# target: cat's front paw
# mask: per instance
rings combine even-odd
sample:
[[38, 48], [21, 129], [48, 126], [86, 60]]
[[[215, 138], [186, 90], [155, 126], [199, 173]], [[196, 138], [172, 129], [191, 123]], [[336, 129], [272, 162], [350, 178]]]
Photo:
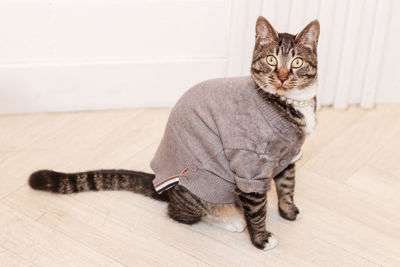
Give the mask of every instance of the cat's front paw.
[[276, 237], [271, 233], [270, 232], [269, 238], [268, 236], [267, 242], [264, 248], [264, 250], [269, 250], [274, 248], [278, 245], [278, 241]]
[[278, 241], [274, 235], [272, 233], [268, 232], [264, 232], [256, 234], [252, 238], [252, 242], [257, 248], [265, 250], [269, 250], [272, 249], [278, 245]]
[[296, 205], [292, 204], [288, 205], [289, 204], [284, 205], [279, 205], [279, 215], [285, 219], [292, 221], [299, 220], [301, 217], [301, 211]]

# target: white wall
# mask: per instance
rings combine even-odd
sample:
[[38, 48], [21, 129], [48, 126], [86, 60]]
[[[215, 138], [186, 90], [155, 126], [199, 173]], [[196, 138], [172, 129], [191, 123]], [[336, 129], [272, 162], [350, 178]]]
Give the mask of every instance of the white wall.
[[188, 0], [184, 1], [164, 0], [8, 0], [0, 2], [0, 113], [9, 113], [140, 107], [145, 106], [171, 106], [185, 90], [197, 82], [210, 78], [248, 74], [254, 40], [254, 24], [257, 16], [261, 14], [267, 17], [279, 31], [298, 32], [311, 19], [319, 18], [321, 23], [320, 58], [320, 101], [326, 105], [333, 104], [337, 107], [345, 107], [350, 103], [360, 103], [365, 107], [373, 106], [374, 102], [400, 102], [400, 77], [397, 73], [400, 22], [400, 2], [390, 0], [214, 0]]
[[205, 79], [225, 76], [227, 47], [229, 28], [230, 2], [221, 0], [207, 1], [180, 1], [84, 0], [45, 0], [27, 1], [0, 1], [0, 113], [119, 108], [146, 106], [171, 106], [184, 91], [195, 83]]

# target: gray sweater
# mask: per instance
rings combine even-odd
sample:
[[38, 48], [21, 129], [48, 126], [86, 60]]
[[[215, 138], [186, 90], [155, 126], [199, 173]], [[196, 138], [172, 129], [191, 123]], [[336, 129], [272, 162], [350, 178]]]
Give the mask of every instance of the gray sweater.
[[292, 159], [299, 153], [304, 140], [304, 134], [300, 132], [290, 123], [267, 101], [258, 93], [251, 77], [226, 78], [209, 80], [196, 85], [184, 94], [172, 110], [162, 139], [154, 158], [151, 162], [151, 167], [155, 173], [154, 186], [159, 193], [177, 184], [182, 185], [198, 197], [206, 201], [214, 203], [234, 203], [233, 191], [236, 185], [241, 191], [250, 192], [266, 193], [270, 188], [271, 179], [289, 165]]

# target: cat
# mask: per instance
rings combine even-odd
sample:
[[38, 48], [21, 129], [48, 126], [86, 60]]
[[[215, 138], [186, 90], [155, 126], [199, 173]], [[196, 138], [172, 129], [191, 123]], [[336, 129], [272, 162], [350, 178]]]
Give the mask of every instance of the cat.
[[[168, 216], [181, 223], [193, 224], [203, 220], [233, 232], [243, 232], [247, 226], [251, 241], [256, 248], [267, 250], [274, 248], [278, 242], [274, 235], [266, 229], [267, 183], [262, 185], [266, 188], [260, 189], [257, 184], [264, 180], [244, 181], [243, 184], [249, 184], [254, 190], [243, 190], [233, 182], [227, 182], [233, 189], [229, 192], [221, 192], [221, 199], [224, 194], [234, 198], [234, 202], [220, 201], [228, 203], [216, 203], [205, 200], [202, 194], [211, 194], [214, 198], [219, 198], [218, 186], [208, 189], [189, 190], [190, 186], [184, 183], [187, 173], [195, 176], [210, 170], [214, 159], [220, 163], [214, 166], [214, 172], [211, 177], [219, 177], [218, 168], [228, 160], [233, 152], [229, 150], [214, 155], [210, 162], [204, 163], [200, 168], [191, 165], [178, 174], [169, 178], [158, 184], [154, 182], [156, 175], [142, 172], [125, 170], [102, 170], [73, 173], [64, 173], [47, 170], [40, 170], [32, 174], [29, 179], [29, 185], [34, 189], [66, 194], [87, 191], [110, 190], [126, 190], [142, 194], [157, 200], [168, 202]], [[230, 85], [229, 89], [242, 87], [234, 84], [241, 83], [254, 87], [249, 89], [261, 100], [260, 105], [270, 108], [273, 113], [279, 115], [278, 121], [287, 123], [293, 131], [293, 135], [299, 138], [301, 146], [304, 140], [303, 136], [311, 133], [315, 125], [317, 69], [317, 48], [319, 33], [319, 21], [311, 21], [298, 35], [278, 33], [264, 17], [258, 17], [256, 24], [256, 37], [250, 77], [245, 79], [228, 79], [221, 82]], [[254, 148], [262, 151], [254, 157], [261, 162], [269, 162], [268, 149], [291, 156], [288, 160], [282, 159], [278, 161], [270, 175], [274, 181], [278, 196], [279, 215], [288, 220], [296, 220], [300, 215], [299, 209], [294, 203], [295, 171], [295, 162], [302, 156], [296, 147], [296, 154], [280, 151], [285, 149], [285, 143], [278, 149], [270, 139], [262, 146]], [[211, 138], [223, 138], [217, 126], [206, 122], [214, 134]], [[245, 162], [239, 161], [229, 165], [234, 171], [237, 165], [245, 169], [247, 165], [252, 165], [252, 161]], [[233, 119], [243, 118], [248, 121], [247, 112], [234, 115]], [[233, 135], [248, 131], [239, 126], [232, 131]], [[161, 144], [171, 144], [167, 131]], [[232, 172], [238, 182], [246, 175]], [[166, 158], [172, 163], [179, 160], [168, 154]], [[285, 137], [288, 132], [276, 125], [281, 130], [280, 134]], [[247, 101], [234, 101], [239, 107]], [[219, 103], [218, 107], [224, 112], [224, 103]], [[209, 91], [205, 89], [199, 89], [200, 95]], [[183, 162], [188, 159], [178, 159]], [[217, 82], [204, 83], [212, 84]]]

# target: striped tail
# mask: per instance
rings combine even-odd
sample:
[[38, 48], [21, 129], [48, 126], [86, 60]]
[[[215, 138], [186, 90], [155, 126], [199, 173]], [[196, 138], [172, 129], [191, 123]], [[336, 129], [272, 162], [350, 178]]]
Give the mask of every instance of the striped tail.
[[73, 173], [63, 173], [50, 170], [40, 170], [30, 175], [29, 184], [33, 189], [54, 192], [54, 193], [67, 194], [88, 191], [111, 190], [121, 190], [132, 191], [159, 200], [168, 201], [168, 197], [167, 194], [158, 194], [153, 187], [152, 181], [154, 178], [154, 174], [151, 174], [142, 172], [123, 170], [102, 170]]

